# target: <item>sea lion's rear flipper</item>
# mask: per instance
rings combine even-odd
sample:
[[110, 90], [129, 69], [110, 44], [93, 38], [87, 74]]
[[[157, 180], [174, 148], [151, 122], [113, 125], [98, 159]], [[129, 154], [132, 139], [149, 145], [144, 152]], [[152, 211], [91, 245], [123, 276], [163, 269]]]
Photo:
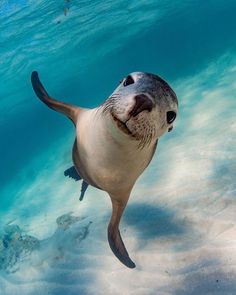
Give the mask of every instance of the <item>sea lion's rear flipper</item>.
[[118, 259], [126, 266], [130, 268], [135, 268], [135, 263], [131, 260], [123, 242], [120, 233], [119, 228], [119, 224], [121, 217], [126, 205], [126, 201], [125, 204], [112, 199], [112, 215], [108, 228], [108, 239], [110, 247], [113, 252]]
[[70, 177], [68, 178], [72, 178], [76, 181], [81, 180], [81, 177], [78, 173], [75, 168], [75, 166], [73, 166], [68, 169], [64, 171], [64, 175]]
[[78, 115], [80, 111], [80, 108], [76, 106], [62, 102], [56, 100], [49, 96], [49, 95], [43, 86], [40, 80], [39, 79], [38, 74], [35, 70], [31, 75], [31, 80], [33, 88], [35, 92], [39, 99], [43, 102], [50, 108], [56, 111], [60, 112], [64, 114], [76, 125]]
[[81, 188], [81, 192], [79, 200], [82, 201], [85, 193], [89, 185], [88, 183], [83, 180]]
[[[75, 166], [73, 166], [68, 169], [64, 171], [64, 175], [70, 177], [68, 178], [72, 178], [76, 181], [83, 179], [80, 177], [82, 176], [80, 176], [75, 168]], [[81, 191], [79, 200], [82, 201], [85, 193], [89, 185], [88, 183], [83, 180], [82, 183], [81, 187]]]

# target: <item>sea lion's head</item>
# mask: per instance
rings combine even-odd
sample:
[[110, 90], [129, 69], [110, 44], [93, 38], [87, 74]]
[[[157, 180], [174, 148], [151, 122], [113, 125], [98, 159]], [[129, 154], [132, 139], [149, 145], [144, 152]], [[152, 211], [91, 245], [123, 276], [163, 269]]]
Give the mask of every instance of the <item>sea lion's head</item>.
[[112, 94], [105, 102], [102, 106], [104, 112], [112, 117], [112, 121], [122, 133], [134, 140], [138, 140], [142, 147], [154, 140], [156, 140], [167, 131], [172, 130], [174, 122], [177, 116], [178, 104], [177, 98], [174, 92], [168, 84], [163, 79], [156, 75], [142, 72], [135, 72], [130, 74], [122, 80], [120, 84]]

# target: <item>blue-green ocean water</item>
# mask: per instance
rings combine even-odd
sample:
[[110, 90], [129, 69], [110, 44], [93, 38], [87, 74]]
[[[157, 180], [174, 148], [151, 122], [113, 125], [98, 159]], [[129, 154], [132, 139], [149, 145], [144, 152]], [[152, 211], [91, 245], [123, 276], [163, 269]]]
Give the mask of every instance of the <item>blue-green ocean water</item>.
[[[236, 100], [236, 24], [235, 20], [236, 2], [232, 0], [196, 1], [143, 0], [139, 1], [100, 1], [0, 0], [0, 155], [1, 159], [0, 180], [0, 294], [236, 294], [234, 280], [236, 276], [235, 266], [236, 254], [235, 238], [236, 178], [236, 127], [235, 122]], [[126, 236], [130, 250], [138, 265], [136, 272], [127, 271], [111, 254], [106, 239], [106, 227], [110, 212], [110, 205], [106, 194], [90, 188], [83, 204], [78, 202], [79, 185], [63, 177], [63, 171], [71, 166], [71, 150], [74, 129], [70, 122], [38, 101], [31, 88], [30, 73], [36, 69], [48, 90], [57, 99], [67, 101], [83, 107], [94, 107], [100, 104], [108, 97], [124, 76], [133, 71], [143, 71], [155, 73], [167, 80], [176, 92], [179, 99], [180, 111], [175, 129], [160, 140], [158, 154], [151, 165], [139, 181], [133, 193], [132, 203], [126, 212], [123, 225], [129, 231]], [[25, 252], [12, 245], [9, 253], [5, 241], [7, 225], [19, 225], [18, 235], [32, 235], [40, 244], [40, 249]], [[55, 219], [70, 212], [84, 218], [81, 224], [70, 219], [69, 232], [65, 230], [58, 231]], [[197, 245], [204, 251], [192, 254]], [[223, 255], [226, 245], [230, 253], [227, 257]], [[209, 245], [215, 249], [212, 259]], [[89, 234], [80, 237], [89, 227]]]

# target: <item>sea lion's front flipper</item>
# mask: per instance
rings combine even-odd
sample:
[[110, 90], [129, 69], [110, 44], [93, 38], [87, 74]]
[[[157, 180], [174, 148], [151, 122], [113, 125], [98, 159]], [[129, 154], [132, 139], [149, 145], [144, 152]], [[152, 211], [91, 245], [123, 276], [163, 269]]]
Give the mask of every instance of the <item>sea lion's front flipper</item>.
[[119, 225], [121, 217], [126, 205], [127, 201], [123, 202], [115, 200], [111, 197], [112, 203], [112, 215], [108, 228], [108, 239], [110, 247], [113, 252], [118, 259], [125, 265], [130, 268], [135, 268], [135, 263], [131, 260], [123, 242], [120, 233], [119, 229]]
[[78, 173], [75, 168], [75, 166], [73, 166], [64, 171], [64, 175], [70, 177], [68, 178], [72, 178], [76, 181], [81, 180], [81, 177]]
[[50, 108], [56, 111], [60, 112], [64, 114], [76, 125], [78, 115], [80, 111], [80, 108], [76, 106], [62, 102], [56, 100], [49, 96], [49, 95], [43, 86], [40, 80], [39, 79], [38, 74], [35, 70], [31, 75], [31, 80], [33, 88], [35, 92], [39, 99], [43, 102]]

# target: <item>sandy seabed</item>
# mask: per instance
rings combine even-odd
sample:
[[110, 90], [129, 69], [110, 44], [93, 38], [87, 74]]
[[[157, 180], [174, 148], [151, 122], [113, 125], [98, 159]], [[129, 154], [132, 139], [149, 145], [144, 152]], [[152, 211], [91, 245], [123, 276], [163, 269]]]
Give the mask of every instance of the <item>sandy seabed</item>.
[[[79, 202], [79, 183], [63, 177], [63, 172], [68, 166], [67, 158], [68, 143], [57, 142], [47, 150], [41, 157], [48, 159], [31, 183], [26, 182], [28, 175], [22, 170], [17, 177], [19, 187], [14, 188], [15, 182], [11, 183], [16, 195], [14, 209], [2, 216], [6, 226], [2, 231], [0, 244], [1, 254], [0, 286], [1, 294], [7, 295], [76, 294], [124, 294], [193, 295], [236, 294], [236, 186], [235, 179], [236, 171], [235, 152], [236, 142], [235, 101], [233, 97], [236, 87], [234, 78], [236, 74], [236, 66], [227, 66], [226, 61], [229, 57], [225, 55], [216, 63], [211, 63], [200, 74], [174, 82], [174, 87], [180, 99], [180, 111], [178, 120], [173, 132], [164, 136], [159, 143], [156, 154], [151, 164], [136, 184], [121, 224], [121, 232], [131, 257], [136, 263], [136, 269], [130, 270], [125, 267], [114, 257], [107, 242], [106, 229], [111, 211], [109, 199], [104, 192], [91, 188], [87, 191], [83, 202]], [[35, 158], [24, 171], [31, 171], [39, 159]], [[206, 81], [215, 81], [212, 86], [206, 85]], [[72, 139], [71, 133], [68, 142]]]

